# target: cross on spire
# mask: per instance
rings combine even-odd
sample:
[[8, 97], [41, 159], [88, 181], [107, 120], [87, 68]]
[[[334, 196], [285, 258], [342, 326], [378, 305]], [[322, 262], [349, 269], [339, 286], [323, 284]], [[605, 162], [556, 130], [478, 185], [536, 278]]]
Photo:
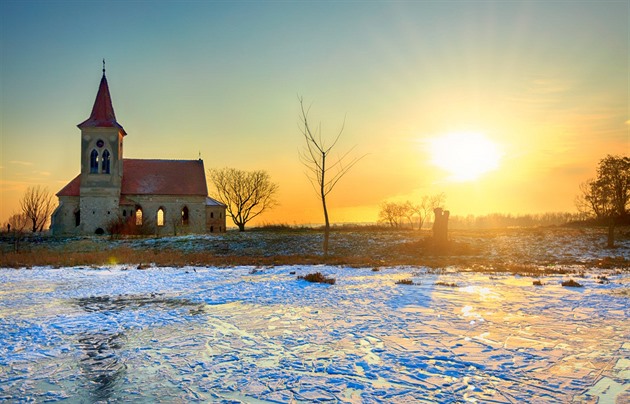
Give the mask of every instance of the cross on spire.
[[103, 62], [103, 67], [102, 72], [103, 70], [103, 75], [105, 75], [105, 59], [103, 59], [102, 64]]

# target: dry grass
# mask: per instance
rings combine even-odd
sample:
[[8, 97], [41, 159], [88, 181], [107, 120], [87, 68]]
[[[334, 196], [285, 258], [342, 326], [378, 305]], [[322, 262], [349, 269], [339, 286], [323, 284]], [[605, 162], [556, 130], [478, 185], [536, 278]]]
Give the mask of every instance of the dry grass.
[[439, 281], [434, 284], [437, 286], [454, 287], [454, 288], [459, 287], [459, 285], [455, 283], [451, 283], [440, 281]]
[[288, 256], [284, 255], [272, 256], [255, 256], [217, 255], [211, 252], [186, 252], [178, 250], [161, 250], [145, 251], [124, 247], [120, 247], [104, 251], [33, 251], [17, 253], [3, 253], [0, 257], [0, 267], [15, 268], [42, 266], [62, 267], [81, 266], [97, 266], [123, 264], [134, 266], [142, 266], [150, 263], [159, 266], [213, 266], [226, 267], [242, 265], [256, 265], [260, 266], [277, 265], [314, 265], [323, 263], [334, 265], [363, 266], [366, 261], [355, 257], [331, 257], [327, 259], [317, 256]]
[[127, 237], [111, 240], [107, 237], [57, 239], [40, 235], [29, 235], [22, 240], [19, 253], [15, 253], [11, 237], [0, 233], [0, 267], [69, 266], [97, 266], [119, 264], [134, 266], [186, 266], [190, 265], [227, 267], [241, 265], [263, 266], [280, 265], [310, 265], [323, 264], [341, 266], [377, 268], [388, 266], [419, 266], [438, 271], [449, 268], [492, 274], [497, 273], [510, 273], [538, 277], [553, 274], [575, 274], [591, 268], [612, 269], [623, 272], [630, 268], [630, 260], [625, 258], [622, 250], [612, 252], [610, 257], [583, 261], [578, 254], [575, 259], [563, 253], [563, 246], [576, 240], [578, 246], [595, 246], [602, 237], [599, 230], [560, 228], [539, 229], [527, 231], [521, 229], [485, 231], [453, 231], [450, 235], [452, 241], [444, 248], [432, 245], [428, 231], [395, 231], [367, 227], [334, 229], [331, 233], [331, 249], [328, 258], [321, 254], [322, 231], [316, 229], [281, 226], [270, 227], [246, 233], [229, 232], [221, 236], [145, 238]]

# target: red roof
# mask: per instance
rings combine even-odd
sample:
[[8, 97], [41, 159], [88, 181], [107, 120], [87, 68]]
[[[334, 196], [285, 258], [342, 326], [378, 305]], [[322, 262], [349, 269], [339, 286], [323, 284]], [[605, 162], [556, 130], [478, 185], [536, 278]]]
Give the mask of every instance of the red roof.
[[111, 98], [105, 73], [103, 71], [103, 74], [96, 97], [90, 117], [86, 120], [78, 125], [79, 128], [92, 127], [115, 127], [121, 129], [124, 136], [126, 133], [121, 125], [117, 121], [115, 115]]
[[59, 191], [56, 195], [59, 196], [79, 196], [80, 194], [80, 174], [79, 174], [69, 183]]
[[161, 195], [197, 195], [208, 196], [204, 165], [202, 160], [158, 160], [124, 159], [123, 164], [122, 194]]
[[[158, 160], [124, 159], [121, 197], [128, 195], [168, 195], [207, 196], [207, 188], [204, 165], [202, 160]], [[80, 174], [56, 194], [59, 196], [80, 196]]]

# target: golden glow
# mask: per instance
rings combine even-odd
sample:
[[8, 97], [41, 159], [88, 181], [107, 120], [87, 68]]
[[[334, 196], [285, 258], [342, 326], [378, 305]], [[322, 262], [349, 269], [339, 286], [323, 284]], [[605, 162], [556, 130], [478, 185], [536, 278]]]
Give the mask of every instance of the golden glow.
[[498, 146], [483, 135], [478, 133], [453, 133], [429, 140], [429, 151], [432, 164], [446, 171], [450, 174], [449, 180], [456, 182], [472, 181], [477, 179], [484, 174], [498, 168], [501, 155]]

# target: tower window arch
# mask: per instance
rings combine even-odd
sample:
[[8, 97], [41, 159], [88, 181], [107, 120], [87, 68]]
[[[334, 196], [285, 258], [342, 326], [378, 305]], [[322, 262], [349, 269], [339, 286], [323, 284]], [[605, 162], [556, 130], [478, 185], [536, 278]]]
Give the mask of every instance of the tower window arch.
[[185, 205], [182, 209], [181, 213], [181, 217], [182, 225], [188, 225], [189, 223], [189, 211], [187, 207]]
[[111, 173], [110, 172], [110, 153], [107, 149], [103, 152], [102, 159], [102, 173], [107, 174]]
[[91, 151], [90, 158], [90, 173], [98, 173], [99, 165], [98, 151], [95, 149]]

